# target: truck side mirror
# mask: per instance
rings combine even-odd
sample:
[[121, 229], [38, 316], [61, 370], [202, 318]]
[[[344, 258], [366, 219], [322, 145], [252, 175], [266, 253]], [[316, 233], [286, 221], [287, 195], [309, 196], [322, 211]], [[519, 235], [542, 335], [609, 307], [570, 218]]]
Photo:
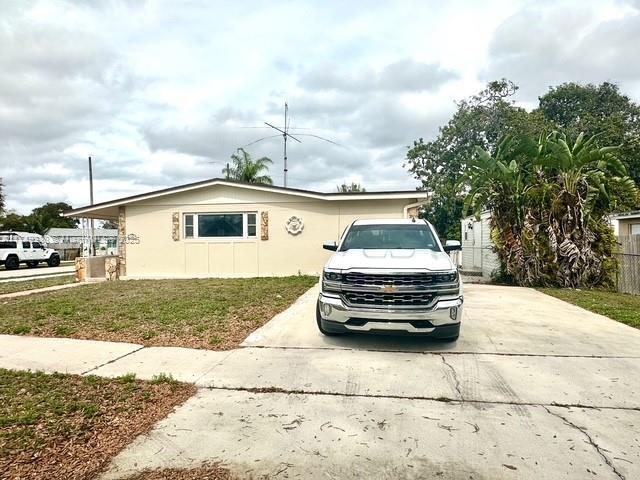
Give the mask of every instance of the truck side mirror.
[[448, 253], [454, 251], [461, 250], [461, 242], [457, 240], [447, 240], [444, 246], [444, 251]]
[[337, 245], [335, 241], [325, 241], [323, 244], [323, 249], [324, 249], [332, 251], [336, 251], [337, 249]]

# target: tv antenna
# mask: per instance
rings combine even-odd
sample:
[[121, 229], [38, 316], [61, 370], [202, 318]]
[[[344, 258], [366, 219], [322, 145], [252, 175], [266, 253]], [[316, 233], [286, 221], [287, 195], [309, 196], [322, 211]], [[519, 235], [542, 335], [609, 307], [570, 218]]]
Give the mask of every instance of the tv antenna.
[[314, 134], [304, 133], [298, 133], [294, 136], [289, 133], [290, 127], [290, 117], [288, 113], [288, 105], [285, 101], [284, 108], [284, 125], [283, 129], [273, 125], [268, 122], [264, 122], [265, 125], [281, 133], [278, 134], [267, 136], [254, 141], [244, 146], [246, 147], [252, 145], [264, 140], [282, 136], [283, 138], [283, 153], [284, 187], [287, 187], [288, 166], [287, 161], [287, 141], [289, 137], [299, 143], [303, 142], [295, 137], [307, 136], [316, 138], [341, 147], [343, 146], [338, 143], [323, 137]]

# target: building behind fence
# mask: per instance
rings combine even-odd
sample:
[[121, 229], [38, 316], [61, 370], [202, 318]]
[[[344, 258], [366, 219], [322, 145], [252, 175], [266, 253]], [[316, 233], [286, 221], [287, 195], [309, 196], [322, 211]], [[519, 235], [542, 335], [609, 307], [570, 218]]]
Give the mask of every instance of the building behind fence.
[[[48, 247], [52, 248], [59, 252], [62, 260], [72, 260], [79, 256], [88, 255], [91, 238], [89, 229], [73, 228], [59, 228], [55, 227], [48, 230], [45, 237], [46, 238]], [[106, 229], [96, 228], [95, 233], [96, 255], [100, 256], [117, 254], [118, 229]]]
[[640, 233], [633, 235], [622, 235], [618, 237], [619, 251], [616, 255], [619, 266], [617, 277], [617, 290], [622, 293], [626, 293], [640, 295]]

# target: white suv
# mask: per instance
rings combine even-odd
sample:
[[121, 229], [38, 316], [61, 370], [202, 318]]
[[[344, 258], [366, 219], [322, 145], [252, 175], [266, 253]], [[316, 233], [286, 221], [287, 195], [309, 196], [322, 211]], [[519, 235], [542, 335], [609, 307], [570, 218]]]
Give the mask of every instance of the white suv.
[[26, 264], [29, 268], [33, 268], [37, 266], [39, 262], [46, 262], [49, 267], [58, 267], [60, 263], [60, 256], [56, 251], [47, 247], [42, 236], [33, 233], [4, 231], [6, 232], [0, 232], [0, 265], [4, 265], [7, 270], [19, 269], [20, 262]]
[[463, 304], [463, 286], [456, 267], [447, 252], [460, 249], [460, 241], [449, 241], [443, 247], [432, 225], [424, 220], [383, 219], [354, 221], [346, 230], [339, 244], [328, 242], [323, 247], [336, 252], [324, 267], [316, 313], [318, 328], [325, 335], [353, 332], [421, 334], [454, 341], [458, 338]]

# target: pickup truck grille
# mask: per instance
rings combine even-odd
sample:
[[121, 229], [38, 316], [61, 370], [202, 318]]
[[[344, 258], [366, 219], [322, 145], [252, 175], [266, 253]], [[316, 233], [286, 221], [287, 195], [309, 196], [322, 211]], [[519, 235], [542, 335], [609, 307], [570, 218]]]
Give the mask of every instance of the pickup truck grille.
[[426, 306], [430, 304], [434, 297], [433, 293], [426, 294], [424, 293], [404, 293], [350, 292], [344, 293], [345, 299], [349, 304], [367, 306]]
[[358, 286], [379, 286], [414, 287], [418, 289], [430, 287], [438, 284], [455, 282], [456, 278], [456, 274], [411, 274], [389, 275], [354, 273], [348, 273], [343, 276], [343, 282], [345, 285]]

